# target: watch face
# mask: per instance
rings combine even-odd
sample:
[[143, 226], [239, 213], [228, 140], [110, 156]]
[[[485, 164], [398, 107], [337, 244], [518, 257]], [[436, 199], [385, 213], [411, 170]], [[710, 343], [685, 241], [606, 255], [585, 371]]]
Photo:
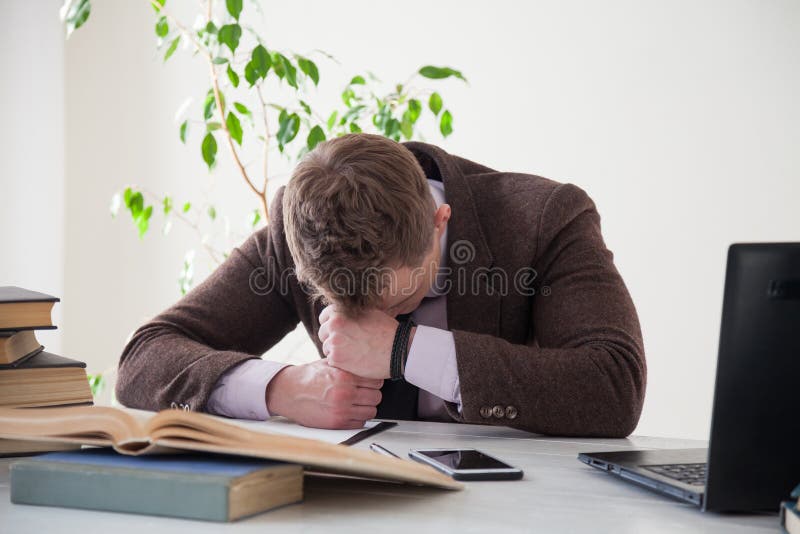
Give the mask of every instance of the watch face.
[[454, 470], [463, 470], [508, 469], [512, 467], [476, 450], [450, 450], [432, 451], [418, 451], [419, 453], [436, 461]]

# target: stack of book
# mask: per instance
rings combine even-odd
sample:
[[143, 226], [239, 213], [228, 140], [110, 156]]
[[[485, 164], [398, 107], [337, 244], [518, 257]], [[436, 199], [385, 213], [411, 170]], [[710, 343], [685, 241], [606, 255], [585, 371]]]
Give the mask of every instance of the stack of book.
[[800, 503], [800, 484], [792, 491], [791, 496], [792, 500], [783, 502], [780, 511], [780, 522], [784, 532], [791, 534], [800, 534], [800, 510], [798, 507]]
[[[35, 330], [55, 329], [52, 320], [52, 309], [59, 299], [50, 295], [12, 286], [0, 287], [0, 407], [27, 408], [91, 404], [93, 400], [86, 373], [84, 363], [47, 352], [36, 338]], [[72, 448], [61, 444], [12, 440], [0, 440], [0, 456]]]

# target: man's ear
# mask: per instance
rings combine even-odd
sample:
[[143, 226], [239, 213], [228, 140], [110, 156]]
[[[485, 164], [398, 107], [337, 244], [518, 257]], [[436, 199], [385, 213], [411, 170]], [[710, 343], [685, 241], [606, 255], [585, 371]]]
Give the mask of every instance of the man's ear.
[[442, 235], [451, 216], [451, 207], [446, 203], [440, 205], [434, 214], [434, 225], [436, 229], [438, 237]]

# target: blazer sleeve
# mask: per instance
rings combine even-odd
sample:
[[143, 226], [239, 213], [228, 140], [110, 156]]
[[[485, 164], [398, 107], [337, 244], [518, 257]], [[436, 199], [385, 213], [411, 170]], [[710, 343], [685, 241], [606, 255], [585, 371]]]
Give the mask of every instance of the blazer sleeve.
[[206, 411], [208, 399], [215, 384], [223, 373], [244, 361], [259, 357], [296, 326], [299, 321], [291, 294], [281, 286], [281, 269], [285, 269], [287, 251], [282, 248], [281, 194], [277, 194], [272, 206], [273, 220], [269, 226], [254, 233], [223, 262], [208, 278], [168, 309], [138, 329], [124, 349], [119, 362], [116, 395], [120, 402], [129, 407], [150, 410], [166, 409], [173, 404], [187, 406], [192, 411]]
[[[454, 404], [448, 404], [449, 415], [463, 422], [506, 425], [548, 435], [623, 437], [629, 435], [637, 425], [645, 393], [646, 367], [640, 326], [632, 300], [601, 235], [600, 218], [594, 204], [585, 192], [571, 183], [557, 186], [546, 202], [541, 217], [535, 266], [539, 290], [533, 298], [530, 314], [531, 340], [522, 346], [488, 335], [454, 330], [463, 409], [459, 415]], [[497, 404], [504, 408], [506, 415], [498, 418], [490, 413]]]

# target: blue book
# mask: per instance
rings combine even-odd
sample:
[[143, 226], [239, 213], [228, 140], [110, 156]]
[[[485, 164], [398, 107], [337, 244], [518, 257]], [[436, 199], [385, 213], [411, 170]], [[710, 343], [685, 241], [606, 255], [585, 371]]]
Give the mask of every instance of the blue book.
[[18, 461], [11, 465], [11, 502], [19, 504], [43, 505], [219, 521], [231, 521], [302, 500], [303, 466], [275, 461], [207, 454], [194, 454], [133, 456], [121, 455], [108, 447], [66, 452], [57, 452]]

